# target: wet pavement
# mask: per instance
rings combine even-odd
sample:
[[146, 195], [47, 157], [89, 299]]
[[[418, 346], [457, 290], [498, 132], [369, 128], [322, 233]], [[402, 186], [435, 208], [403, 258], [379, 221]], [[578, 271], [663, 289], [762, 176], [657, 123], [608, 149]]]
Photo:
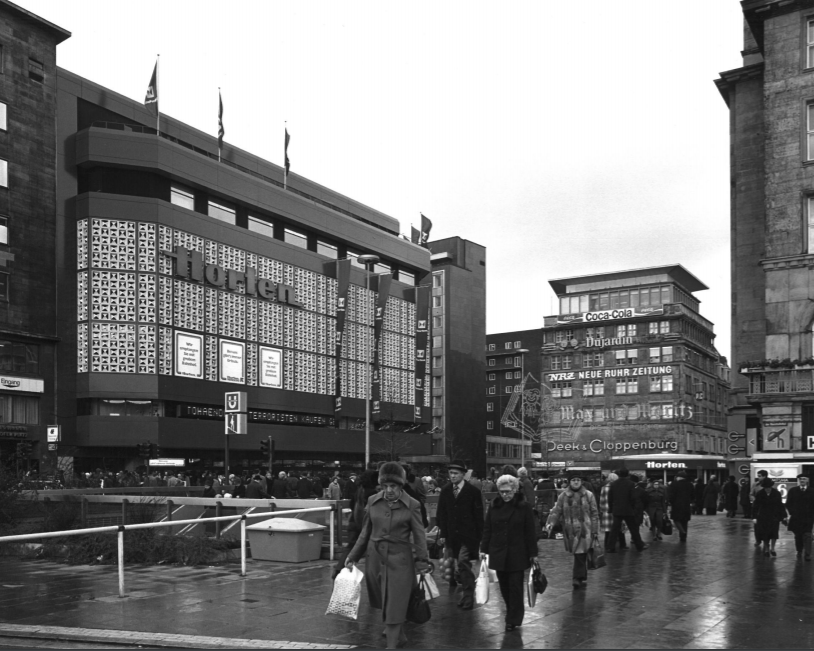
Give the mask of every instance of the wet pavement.
[[[489, 604], [470, 612], [457, 609], [457, 597], [441, 583], [441, 597], [432, 601], [432, 620], [423, 626], [407, 625], [409, 648], [671, 648], [808, 649], [814, 647], [811, 613], [814, 608], [814, 563], [797, 560], [792, 536], [782, 528], [776, 557], [764, 557], [754, 549], [751, 521], [720, 516], [694, 516], [686, 545], [675, 534], [639, 553], [634, 549], [608, 555], [608, 567], [590, 572], [587, 589], [572, 590], [571, 561], [560, 540], [540, 541], [540, 562], [550, 584], [533, 609], [527, 608], [523, 627], [504, 633], [503, 606], [494, 584]], [[43, 639], [181, 648], [382, 648], [381, 612], [369, 609], [364, 591], [358, 622], [324, 616], [331, 590], [331, 563], [324, 561], [302, 564], [250, 562], [247, 578], [239, 577], [239, 564], [210, 567], [131, 566], [126, 568], [127, 598], [119, 599], [116, 566], [69, 566], [48, 562], [1, 558], [0, 563], [0, 635]]]

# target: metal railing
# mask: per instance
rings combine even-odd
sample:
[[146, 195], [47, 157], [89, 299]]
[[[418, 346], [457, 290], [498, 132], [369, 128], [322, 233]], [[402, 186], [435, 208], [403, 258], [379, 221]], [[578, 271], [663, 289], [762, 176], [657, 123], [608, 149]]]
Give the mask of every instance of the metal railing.
[[810, 393], [814, 391], [814, 370], [809, 369], [784, 369], [772, 370], [764, 369], [757, 373], [749, 373], [749, 394], [779, 394]]
[[[125, 531], [192, 524], [200, 524], [200, 519], [176, 520], [128, 525], [123, 525], [17, 535], [0, 537], [0, 543], [11, 542], [23, 542], [40, 539], [82, 535], [94, 533], [111, 533], [116, 532], [118, 536], [118, 555], [117, 559], [119, 582], [119, 598], [125, 597], [124, 563], [124, 535]], [[329, 506], [252, 514], [244, 514], [225, 516], [217, 516], [207, 520], [218, 522], [239, 520], [241, 524], [241, 571], [240, 576], [246, 577], [246, 521], [250, 518], [270, 518], [302, 513], [330, 511], [330, 531], [329, 560], [334, 560], [334, 541], [335, 509]]]

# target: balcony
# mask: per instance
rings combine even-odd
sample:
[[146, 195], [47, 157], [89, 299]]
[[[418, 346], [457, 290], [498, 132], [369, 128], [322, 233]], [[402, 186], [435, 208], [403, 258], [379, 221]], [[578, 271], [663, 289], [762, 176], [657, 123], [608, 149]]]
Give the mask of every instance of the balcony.
[[814, 369], [809, 368], [801, 369], [781, 369], [773, 370], [765, 369], [743, 369], [741, 372], [749, 377], [749, 395], [768, 394], [799, 394], [814, 393]]

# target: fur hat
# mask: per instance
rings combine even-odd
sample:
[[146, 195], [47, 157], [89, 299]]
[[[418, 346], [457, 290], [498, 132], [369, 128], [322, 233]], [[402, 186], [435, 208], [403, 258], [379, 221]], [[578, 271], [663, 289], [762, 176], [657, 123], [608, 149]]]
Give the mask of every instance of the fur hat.
[[458, 470], [465, 473], [467, 471], [465, 462], [460, 461], [456, 459], [447, 465], [448, 470]]
[[517, 469], [518, 476], [527, 476], [528, 474], [528, 470], [526, 467], [522, 466]]
[[403, 486], [406, 481], [406, 474], [401, 465], [395, 462], [386, 462], [380, 466], [378, 479], [380, 485], [386, 482], [392, 482]]

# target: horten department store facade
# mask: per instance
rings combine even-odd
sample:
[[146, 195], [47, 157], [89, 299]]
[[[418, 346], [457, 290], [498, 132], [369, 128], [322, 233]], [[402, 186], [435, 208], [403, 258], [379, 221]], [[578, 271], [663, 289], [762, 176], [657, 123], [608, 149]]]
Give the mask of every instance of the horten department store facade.
[[[301, 177], [291, 175], [284, 189], [282, 168], [227, 145], [219, 162], [216, 139], [162, 115], [159, 134], [153, 116], [144, 106], [57, 67], [44, 66], [44, 78], [52, 84], [56, 131], [56, 169], [54, 229], [57, 280], [52, 294], [40, 298], [56, 302], [56, 363], [44, 391], [56, 394], [54, 410], [44, 408], [27, 435], [37, 443], [35, 455], [49, 467], [60, 457], [74, 460], [76, 468], [123, 467], [137, 463], [136, 444], [148, 440], [160, 447], [162, 457], [183, 459], [186, 465], [221, 466], [224, 446], [224, 392], [239, 390], [248, 393], [248, 434], [230, 437], [231, 466], [257, 466], [261, 438], [274, 437], [277, 462], [311, 468], [361, 466], [365, 448], [365, 397], [370, 376], [378, 379], [378, 423], [370, 429], [402, 431], [408, 454], [431, 454], [429, 398], [426, 392], [430, 252], [400, 237], [398, 221]], [[54, 29], [47, 24], [4, 1], [1, 12], [31, 29]], [[25, 107], [6, 89], [10, 136]], [[45, 451], [44, 425], [61, 424], [62, 438], [56, 450]], [[9, 158], [9, 186], [14, 186], [16, 172], [35, 161]], [[369, 275], [356, 257], [374, 253], [380, 261]], [[24, 61], [28, 53], [6, 48], [4, 55]], [[371, 453], [384, 445], [376, 431], [371, 437]], [[379, 357], [373, 361], [374, 329], [379, 345]], [[35, 163], [54, 168], [53, 158]], [[374, 310], [382, 319], [374, 328]]]

